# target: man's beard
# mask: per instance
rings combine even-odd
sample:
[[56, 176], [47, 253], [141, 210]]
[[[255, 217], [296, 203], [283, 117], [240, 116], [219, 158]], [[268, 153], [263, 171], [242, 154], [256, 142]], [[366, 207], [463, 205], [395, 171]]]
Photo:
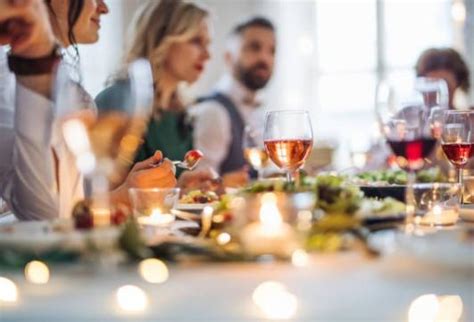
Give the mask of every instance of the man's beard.
[[266, 86], [271, 76], [270, 72], [268, 77], [263, 77], [256, 74], [257, 69], [270, 69], [267, 65], [263, 63], [259, 63], [247, 69], [238, 64], [236, 67], [236, 73], [238, 78], [242, 83], [245, 87], [253, 91], [259, 90]]

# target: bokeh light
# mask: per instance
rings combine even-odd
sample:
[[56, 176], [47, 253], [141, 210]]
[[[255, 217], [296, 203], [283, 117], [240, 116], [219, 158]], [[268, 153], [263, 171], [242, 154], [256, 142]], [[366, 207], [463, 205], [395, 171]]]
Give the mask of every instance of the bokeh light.
[[168, 280], [169, 276], [169, 271], [165, 263], [160, 260], [151, 258], [150, 259], [146, 259], [140, 262], [138, 270], [140, 274], [144, 280], [150, 283], [159, 284], [157, 283], [162, 283]]

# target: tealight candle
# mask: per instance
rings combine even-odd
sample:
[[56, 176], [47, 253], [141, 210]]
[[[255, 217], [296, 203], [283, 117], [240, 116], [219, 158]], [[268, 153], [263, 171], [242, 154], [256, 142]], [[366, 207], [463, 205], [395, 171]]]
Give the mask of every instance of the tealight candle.
[[243, 228], [240, 235], [242, 245], [247, 252], [252, 255], [263, 255], [265, 254], [278, 255], [286, 257], [291, 255], [294, 250], [298, 247], [297, 237], [292, 227], [283, 221], [281, 214], [277, 206], [276, 197], [273, 193], [262, 197], [262, 204], [259, 213], [259, 221], [251, 223]]
[[435, 205], [432, 209], [425, 214], [419, 221], [419, 224], [425, 225], [436, 226], [442, 226], [453, 225], [458, 221], [459, 215], [458, 209], [454, 208], [444, 208], [439, 205]]
[[137, 219], [139, 224], [149, 226], [166, 226], [175, 221], [175, 216], [171, 214], [163, 214], [160, 209], [157, 208], [152, 210], [151, 214], [148, 216], [142, 216]]

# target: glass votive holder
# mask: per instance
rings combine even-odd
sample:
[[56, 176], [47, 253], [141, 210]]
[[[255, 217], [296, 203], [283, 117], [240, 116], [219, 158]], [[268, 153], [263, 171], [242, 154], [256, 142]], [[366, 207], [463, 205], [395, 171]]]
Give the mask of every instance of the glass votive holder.
[[230, 234], [237, 240], [245, 254], [254, 257], [265, 255], [270, 255], [280, 258], [290, 258], [293, 252], [304, 247], [304, 238], [311, 228], [312, 219], [312, 215], [316, 199], [315, 193], [275, 193], [269, 192], [250, 195], [242, 195], [234, 199], [231, 206], [235, 215], [235, 217], [232, 222]]
[[463, 189], [464, 187], [463, 196], [463, 203], [468, 204], [474, 204], [474, 175], [470, 174], [471, 175], [465, 176], [463, 178], [463, 185], [464, 183]]
[[139, 224], [143, 226], [167, 226], [175, 220], [175, 216], [171, 214], [171, 211], [175, 206], [179, 198], [180, 190], [179, 188], [151, 188], [147, 189], [137, 188], [129, 188], [129, 194], [134, 216], [136, 217]]
[[435, 227], [448, 226], [454, 225], [458, 221], [461, 198], [461, 186], [457, 183], [420, 183], [413, 186], [414, 190], [415, 204], [415, 211], [414, 224], [418, 225]]

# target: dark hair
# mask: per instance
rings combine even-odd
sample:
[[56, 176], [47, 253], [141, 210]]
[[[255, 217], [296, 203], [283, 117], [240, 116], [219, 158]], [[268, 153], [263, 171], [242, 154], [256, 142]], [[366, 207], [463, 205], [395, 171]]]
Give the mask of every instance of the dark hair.
[[254, 27], [260, 27], [268, 29], [275, 32], [275, 28], [272, 22], [268, 19], [262, 16], [254, 16], [240, 23], [233, 28], [231, 32], [231, 35], [241, 35], [247, 28]]
[[[69, 42], [73, 47], [76, 55], [76, 59], [79, 59], [79, 52], [77, 46], [77, 42], [74, 33], [73, 28], [79, 18], [81, 13], [84, 6], [84, 0], [69, 0], [68, 14], [67, 18], [68, 28], [68, 33], [67, 35]], [[56, 20], [56, 14], [53, 9], [51, 5], [51, 0], [43, 0]]]
[[423, 51], [418, 60], [415, 67], [417, 76], [424, 76], [431, 71], [442, 70], [450, 70], [454, 75], [458, 86], [465, 91], [468, 91], [470, 87], [470, 78], [468, 66], [459, 53], [455, 50], [451, 48], [430, 48], [424, 51]]

